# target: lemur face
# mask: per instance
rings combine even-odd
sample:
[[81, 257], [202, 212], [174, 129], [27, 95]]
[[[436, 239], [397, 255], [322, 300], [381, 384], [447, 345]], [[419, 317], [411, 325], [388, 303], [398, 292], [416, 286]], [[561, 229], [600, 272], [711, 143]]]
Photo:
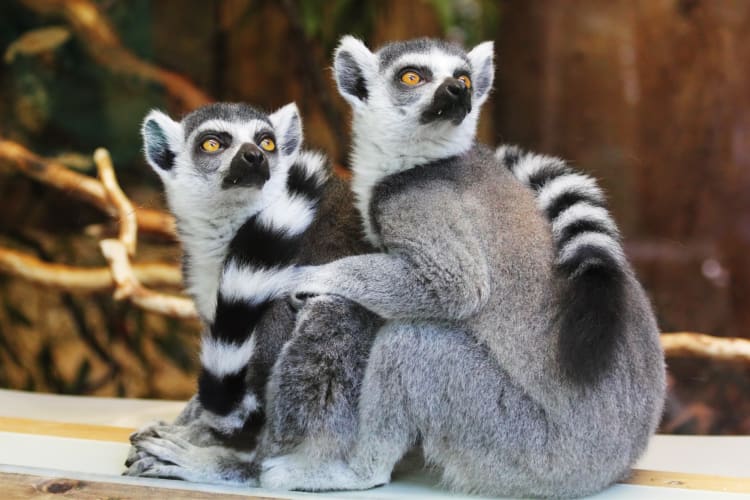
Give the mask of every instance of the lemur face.
[[170, 207], [178, 218], [185, 212], [208, 211], [204, 215], [220, 212], [226, 212], [257, 203], [264, 187], [272, 177], [281, 177], [295, 159], [302, 141], [301, 123], [296, 106], [291, 103], [270, 116], [244, 104], [216, 103], [195, 110], [178, 123], [159, 111], [153, 111], [145, 118], [142, 130], [147, 161], [164, 182]]
[[479, 108], [486, 100], [492, 85], [494, 73], [492, 42], [484, 42], [467, 53], [460, 47], [437, 40], [423, 39], [391, 43], [372, 53], [362, 42], [348, 35], [342, 39], [334, 57], [334, 67], [337, 84], [342, 95], [353, 106], [355, 125], [357, 120], [369, 122], [367, 127], [387, 127], [398, 133], [387, 135], [390, 142], [396, 134], [410, 142], [425, 140], [445, 139], [449, 142], [474, 135]]

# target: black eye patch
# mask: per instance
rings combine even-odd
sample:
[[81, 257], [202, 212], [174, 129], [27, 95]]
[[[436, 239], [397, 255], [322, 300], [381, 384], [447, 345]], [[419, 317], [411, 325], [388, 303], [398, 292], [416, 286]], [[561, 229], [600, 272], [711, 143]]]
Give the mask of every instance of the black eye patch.
[[195, 142], [195, 150], [201, 151], [201, 144], [208, 139], [214, 138], [220, 142], [224, 148], [230, 147], [232, 143], [232, 135], [223, 131], [219, 131], [207, 130], [202, 132], [196, 137]]

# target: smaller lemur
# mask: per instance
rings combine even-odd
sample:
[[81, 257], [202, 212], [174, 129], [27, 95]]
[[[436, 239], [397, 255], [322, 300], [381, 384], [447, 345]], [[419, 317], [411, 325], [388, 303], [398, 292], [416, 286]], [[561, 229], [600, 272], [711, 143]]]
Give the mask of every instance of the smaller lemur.
[[291, 103], [270, 116], [244, 105], [222, 103], [203, 108], [189, 115], [179, 124], [160, 112], [154, 111], [146, 117], [143, 127], [146, 155], [150, 164], [163, 180], [170, 207], [177, 218], [178, 231], [185, 248], [184, 268], [189, 290], [207, 327], [202, 342], [198, 399], [203, 409], [205, 424], [229, 434], [242, 428], [249, 416], [258, 410], [269, 368], [251, 362], [257, 341], [254, 329], [272, 301], [280, 295], [275, 283], [296, 259], [305, 232], [313, 221], [328, 174], [324, 158], [317, 153], [299, 152], [302, 140], [301, 124], [296, 106]]
[[[356, 409], [362, 377], [372, 339], [381, 319], [355, 303], [334, 295], [309, 301], [297, 313], [285, 298], [270, 300], [277, 295], [274, 286], [291, 262], [318, 265], [344, 256], [372, 251], [364, 241], [348, 183], [322, 169], [328, 164], [320, 154], [293, 151], [302, 145], [301, 122], [293, 104], [269, 116], [243, 104], [218, 103], [198, 109], [178, 123], [156, 111], [147, 117], [143, 129], [147, 161], [163, 180], [170, 210], [175, 215], [184, 253], [185, 279], [203, 320], [208, 326], [203, 342], [200, 394], [192, 398], [174, 423], [155, 422], [134, 433], [125, 473], [132, 476], [167, 477], [201, 482], [254, 484], [259, 474], [255, 450], [262, 440], [260, 455], [273, 454], [278, 446], [291, 447], [312, 435], [325, 440], [332, 455], [349, 448], [356, 433]], [[272, 367], [279, 363], [296, 367], [276, 376]], [[272, 394], [283, 390], [285, 397], [277, 402]]]

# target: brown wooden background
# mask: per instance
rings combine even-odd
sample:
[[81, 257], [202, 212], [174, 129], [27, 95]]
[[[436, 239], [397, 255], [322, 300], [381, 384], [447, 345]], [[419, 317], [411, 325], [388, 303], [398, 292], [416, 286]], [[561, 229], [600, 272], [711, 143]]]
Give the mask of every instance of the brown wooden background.
[[[497, 71], [494, 95], [485, 107], [479, 134], [485, 143], [509, 142], [563, 157], [601, 180], [626, 239], [627, 251], [654, 302], [663, 331], [696, 330], [720, 336], [750, 337], [750, 2], [743, 0], [604, 0], [308, 1], [232, 0], [159, 2], [110, 0], [93, 3], [112, 24], [123, 45], [142, 58], [186, 76], [214, 99], [247, 101], [271, 109], [295, 99], [302, 110], [308, 144], [326, 150], [338, 163], [345, 163], [348, 144], [348, 109], [332, 87], [329, 56], [339, 36], [350, 31], [374, 46], [389, 40], [427, 35], [453, 38], [469, 45], [488, 38], [496, 41]], [[105, 297], [62, 294], [0, 276], [0, 386], [50, 391], [137, 396], [187, 397], [193, 388], [197, 326], [142, 313]], [[0, 65], [0, 133], [47, 157], [67, 153], [84, 170], [91, 169], [83, 157], [98, 146], [110, 147], [127, 193], [144, 206], [163, 206], [158, 184], [140, 157], [139, 121], [151, 107], [161, 107], [176, 115], [187, 111], [160, 86], [119, 75], [93, 61], [83, 42], [73, 34], [69, 39], [40, 51], [24, 50]], [[77, 236], [100, 217], [85, 206], [0, 168], [0, 244], [32, 250], [46, 259], [88, 265], [103, 262], [91, 240]], [[747, 367], [678, 359], [671, 362], [673, 378], [665, 429], [676, 432], [750, 432], [750, 379]], [[0, 15], [0, 49], [5, 51], [25, 33], [49, 26], [67, 27], [63, 16], [39, 13], [29, 2], [3, 2]], [[144, 243], [147, 255], [176, 260], [177, 250], [158, 241]]]

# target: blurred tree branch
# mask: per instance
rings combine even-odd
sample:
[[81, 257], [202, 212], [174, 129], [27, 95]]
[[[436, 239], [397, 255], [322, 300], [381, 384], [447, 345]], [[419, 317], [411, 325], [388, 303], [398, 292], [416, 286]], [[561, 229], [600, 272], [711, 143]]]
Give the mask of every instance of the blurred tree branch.
[[183, 110], [190, 110], [213, 101], [214, 100], [185, 77], [157, 66], [141, 59], [124, 47], [109, 21], [96, 4], [89, 0], [21, 0], [23, 5], [37, 14], [59, 16], [66, 20], [90, 57], [100, 65], [107, 68], [114, 73], [137, 77], [143, 80], [159, 84], [172, 96], [178, 100]]
[[94, 160], [98, 169], [99, 177], [111, 203], [116, 209], [120, 223], [119, 239], [108, 239], [100, 241], [101, 251], [110, 264], [111, 273], [116, 285], [114, 296], [115, 300], [128, 299], [141, 308], [170, 316], [182, 318], [193, 318], [197, 317], [194, 305], [190, 299], [152, 291], [143, 286], [134, 272], [129, 257], [135, 255], [137, 236], [137, 222], [132, 205], [121, 189], [116, 179], [110, 155], [106, 149], [100, 148], [94, 152]]
[[114, 289], [115, 300], [128, 299], [143, 309], [178, 318], [197, 318], [191, 299], [153, 291], [145, 287], [142, 283], [175, 285], [181, 282], [179, 268], [163, 264], [131, 264], [130, 257], [135, 255], [139, 222], [143, 223], [152, 232], [174, 237], [174, 221], [172, 217], [159, 211], [135, 208], [121, 189], [117, 181], [109, 153], [100, 147], [94, 154], [94, 160], [98, 168], [99, 180], [71, 171], [59, 163], [38, 157], [19, 144], [10, 141], [0, 140], [0, 163], [4, 161], [38, 181], [53, 186], [95, 206], [119, 221], [119, 238], [100, 241], [101, 250], [109, 264], [109, 268], [80, 268], [45, 262], [24, 253], [0, 247], [0, 270], [45, 285], [67, 290], [101, 291]]
[[739, 338], [726, 338], [691, 332], [678, 332], [674, 333], [665, 333], [661, 335], [661, 342], [668, 356], [676, 357], [680, 356], [693, 357], [703, 357], [723, 361], [734, 361], [750, 363], [750, 340]]
[[[0, 138], [0, 165], [6, 164], [11, 166], [28, 177], [61, 190], [83, 201], [90, 203], [108, 215], [113, 217], [117, 215], [117, 210], [110, 201], [103, 185], [95, 179], [85, 175], [74, 172], [55, 160], [41, 158], [18, 143]], [[175, 239], [174, 219], [171, 215], [155, 210], [136, 207], [134, 211], [137, 222], [139, 228], [146, 232], [162, 235], [171, 239]]]
[[[106, 267], [86, 268], [47, 262], [27, 253], [0, 247], [0, 272], [19, 277], [23, 279], [42, 286], [80, 292], [104, 292], [113, 290], [115, 286], [110, 269]], [[161, 263], [138, 263], [133, 265], [133, 271], [139, 281], [150, 286], [180, 287], [182, 283], [181, 274], [177, 266]]]

